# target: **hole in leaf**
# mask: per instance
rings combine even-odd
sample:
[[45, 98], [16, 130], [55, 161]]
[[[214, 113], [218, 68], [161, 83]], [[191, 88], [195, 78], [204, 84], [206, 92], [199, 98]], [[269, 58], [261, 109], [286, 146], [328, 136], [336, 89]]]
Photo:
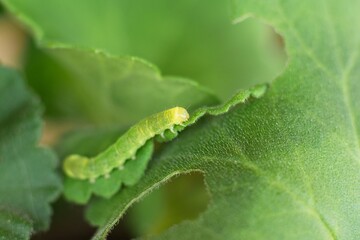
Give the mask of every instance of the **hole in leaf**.
[[154, 191], [142, 200], [131, 207], [125, 217], [121, 220], [119, 224], [110, 234], [108, 239], [124, 239], [124, 225], [128, 229], [132, 238], [141, 236], [152, 235], [157, 235], [172, 226], [186, 220], [196, 219], [207, 207], [210, 197], [206, 189], [203, 175], [199, 172], [192, 172], [192, 173], [179, 176], [173, 179], [162, 187]]

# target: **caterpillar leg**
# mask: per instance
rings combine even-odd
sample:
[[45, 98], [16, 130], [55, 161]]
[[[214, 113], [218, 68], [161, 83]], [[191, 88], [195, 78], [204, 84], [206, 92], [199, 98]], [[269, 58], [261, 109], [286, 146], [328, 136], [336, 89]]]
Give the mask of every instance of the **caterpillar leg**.
[[160, 136], [164, 139], [165, 139], [165, 136], [163, 131], [161, 134], [160, 132]]
[[109, 172], [108, 174], [107, 172], [104, 176], [105, 179], [108, 179], [110, 176]]
[[124, 167], [125, 166], [122, 165], [118, 166], [118, 170], [120, 170], [120, 171], [124, 169]]
[[136, 155], [134, 155], [129, 159], [134, 160], [136, 159]]
[[170, 131], [173, 133], [177, 133], [176, 132], [174, 128], [174, 125], [170, 127]]

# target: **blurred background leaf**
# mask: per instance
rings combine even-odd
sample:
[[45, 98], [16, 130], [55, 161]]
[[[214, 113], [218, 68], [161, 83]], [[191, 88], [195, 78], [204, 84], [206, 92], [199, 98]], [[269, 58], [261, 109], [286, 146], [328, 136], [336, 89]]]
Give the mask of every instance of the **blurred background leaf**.
[[69, 48], [58, 48], [51, 50], [51, 56], [37, 58], [29, 61], [28, 68], [29, 77], [34, 76], [37, 81], [32, 84], [48, 104], [49, 111], [58, 112], [58, 116], [77, 117], [85, 121], [100, 124], [115, 124], [120, 127], [126, 127], [149, 115], [177, 105], [188, 107], [192, 110], [204, 105], [217, 103], [218, 101], [214, 95], [194, 82], [186, 79], [171, 77], [162, 77], [155, 67], [139, 59], [131, 57], [113, 57], [103, 53]]
[[[232, 25], [229, 18], [227, 2], [211, 1], [185, 1], [170, 3], [164, 0], [148, 1], [64, 1], [44, 1], [5, 0], [5, 5], [33, 30], [41, 46], [50, 47], [68, 45], [89, 49], [99, 49], [116, 56], [130, 55], [139, 57], [157, 65], [165, 75], [176, 75], [194, 79], [211, 90], [222, 100], [226, 100], [240, 88], [247, 88], [257, 83], [270, 82], [281, 70], [284, 63], [284, 55], [281, 51], [281, 42], [270, 28], [255, 20], [250, 20], [240, 25]], [[92, 60], [85, 57], [77, 58], [68, 54], [62, 54], [60, 64], [54, 54], [41, 52], [36, 47], [32, 47], [29, 52], [26, 70], [30, 83], [40, 94], [47, 105], [49, 113], [76, 115], [87, 109], [84, 100], [78, 99], [80, 94], [72, 93], [78, 84], [78, 89], [84, 89], [84, 95], [89, 92], [88, 88], [96, 89], [107, 81], [108, 75], [95, 72], [103, 73], [99, 66], [94, 69], [89, 64]], [[96, 113], [110, 107], [100, 103], [110, 96], [98, 96], [97, 102], [91, 102], [94, 97], [85, 96], [86, 100]], [[82, 80], [70, 70], [68, 65], [63, 62], [77, 62], [77, 69], [90, 71], [86, 76], [87, 85], [81, 84]], [[157, 92], [156, 87], [137, 85], [139, 89], [147, 89], [152, 92]], [[148, 110], [160, 103], [146, 99]], [[146, 116], [150, 111], [135, 107], [132, 111], [142, 113]], [[143, 100], [135, 93], [129, 91], [129, 95], [135, 96], [137, 100], [132, 105]], [[170, 83], [164, 95], [173, 89]], [[94, 76], [98, 77], [94, 82], [88, 79]], [[182, 100], [176, 100], [177, 105], [183, 104]], [[117, 92], [116, 96], [122, 96], [124, 92]], [[119, 70], [127, 67], [119, 65]], [[92, 65], [99, 65], [95, 60]], [[186, 93], [182, 98], [187, 98]], [[96, 104], [101, 105], [101, 110]], [[63, 96], [58, 93], [67, 94]]]
[[28, 239], [32, 233], [48, 229], [52, 212], [49, 203], [55, 200], [60, 193], [61, 187], [61, 182], [55, 171], [57, 160], [53, 152], [48, 149], [37, 146], [40, 138], [41, 130], [41, 121], [40, 117], [42, 110], [38, 99], [28, 90], [20, 76], [16, 71], [0, 67], [0, 94], [1, 98], [0, 105], [0, 183], [0, 235], [2, 239]]
[[[193, 172], [190, 174], [181, 175], [172, 179], [165, 186], [155, 190], [128, 210], [130, 211], [120, 220], [123, 225], [127, 226], [133, 236], [138, 236], [157, 235], [164, 231], [168, 228], [185, 220], [192, 220], [197, 218], [207, 207], [211, 198], [207, 188], [205, 185], [203, 173], [198, 172]], [[110, 238], [113, 236], [110, 233]]]

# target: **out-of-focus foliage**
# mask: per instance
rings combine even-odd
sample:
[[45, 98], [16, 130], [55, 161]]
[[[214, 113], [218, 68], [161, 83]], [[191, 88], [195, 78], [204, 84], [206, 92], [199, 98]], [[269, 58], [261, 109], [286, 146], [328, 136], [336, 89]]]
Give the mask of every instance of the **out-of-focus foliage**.
[[47, 229], [49, 226], [51, 211], [49, 203], [55, 200], [59, 194], [61, 186], [59, 177], [55, 174], [54, 170], [57, 164], [57, 160], [54, 154], [48, 149], [37, 146], [40, 137], [41, 129], [41, 121], [40, 117], [42, 109], [38, 100], [26, 87], [19, 74], [14, 71], [1, 67], [0, 70], [0, 94], [1, 98], [0, 105], [0, 239], [28, 239], [31, 233]]
[[[162, 77], [155, 67], [139, 59], [131, 57], [113, 57], [103, 53], [69, 48], [58, 48], [49, 50], [54, 58], [49, 58], [44, 59], [42, 54], [38, 59], [29, 60], [28, 67], [33, 70], [32, 65], [36, 70], [30, 73], [37, 77], [40, 90], [40, 95], [49, 100], [48, 108], [61, 111], [62, 115], [83, 117], [81, 119], [101, 124], [115, 124], [120, 127], [126, 127], [149, 115], [177, 105], [184, 106], [190, 106], [190, 110], [209, 104], [215, 104], [218, 100], [211, 93], [192, 81], [174, 77]], [[44, 71], [39, 70], [44, 67]]]
[[[129, 0], [121, 1], [111, 0], [101, 1], [95, 0], [61, 1], [51, 0], [47, 1], [37, 0], [30, 1], [24, 0], [6, 0], [7, 5], [19, 13], [18, 17], [24, 20], [30, 25], [40, 41], [47, 46], [70, 45], [103, 50], [114, 55], [129, 55], [141, 57], [155, 64], [166, 74], [183, 76], [195, 79], [219, 94], [223, 99], [236, 92], [239, 87], [249, 87], [256, 83], [272, 80], [282, 64], [271, 47], [272, 35], [270, 29], [256, 21], [252, 20], [240, 25], [230, 23], [229, 12], [230, 8], [226, 1], [190, 1], [170, 2], [166, 0], [148, 1], [144, 0], [136, 1]], [[226, 80], [227, 85], [221, 84]]]
[[167, 184], [164, 187], [157, 189], [131, 208], [123, 220], [128, 227], [138, 236], [142, 236], [152, 234], [158, 234], [175, 224], [179, 223], [185, 219], [195, 219], [199, 214], [205, 210], [209, 202], [210, 197], [204, 184], [204, 179], [201, 173], [192, 172], [191, 174], [181, 175], [173, 179]]
[[[143, 58], [157, 65], [165, 75], [179, 75], [196, 80], [216, 94], [222, 100], [227, 99], [240, 88], [246, 88], [256, 83], [269, 82], [279, 73], [283, 62], [283, 58], [276, 47], [274, 35], [269, 28], [253, 20], [240, 25], [232, 25], [228, 16], [228, 4], [217, 1], [190, 1], [170, 3], [164, 0], [148, 1], [57, 1], [41, 1], [5, 0], [6, 5], [11, 10], [32, 29], [42, 46], [50, 47], [69, 45], [93, 49], [99, 49], [116, 56], [131, 55]], [[181, 85], [163, 82], [161, 89], [146, 79], [150, 86], [134, 80], [142, 70], [134, 66], [129, 73], [128, 79], [119, 79], [127, 65], [108, 68], [109, 64], [101, 62], [117, 62], [113, 59], [107, 60], [100, 56], [94, 56], [102, 61], [95, 60], [92, 54], [84, 54], [80, 57], [75, 57], [67, 51], [60, 59], [49, 50], [44, 54], [33, 48], [30, 52], [26, 71], [31, 85], [39, 92], [51, 114], [81, 115], [99, 122], [115, 118], [108, 111], [119, 112], [114, 121], [122, 122], [130, 115], [139, 115], [127, 122], [129, 124], [161, 109], [167, 108], [171, 103], [195, 108], [205, 102], [197, 102], [198, 98], [189, 103], [182, 100], [191, 99], [195, 96], [182, 92], [182, 99], [178, 98], [174, 97], [173, 88], [190, 88], [185, 80]], [[110, 93], [102, 91], [101, 86], [107, 83], [112, 78], [125, 89], [122, 91], [115, 87], [115, 91]], [[146, 92], [133, 91], [126, 81], [132, 81], [135, 86], [142, 85]], [[86, 75], [80, 76], [74, 73], [73, 68], [93, 70]], [[123, 101], [132, 101], [132, 108], [124, 107]], [[123, 62], [130, 65], [134, 62], [122, 57]], [[191, 91], [200, 92], [195, 85]], [[158, 101], [153, 98], [152, 94], [157, 94]], [[97, 93], [97, 102], [92, 101]], [[111, 69], [114, 75], [108, 76]], [[116, 99], [108, 99], [115, 95]], [[215, 102], [207, 101], [208, 105]], [[157, 105], [159, 109], [152, 109]], [[121, 113], [124, 109], [127, 114]]]

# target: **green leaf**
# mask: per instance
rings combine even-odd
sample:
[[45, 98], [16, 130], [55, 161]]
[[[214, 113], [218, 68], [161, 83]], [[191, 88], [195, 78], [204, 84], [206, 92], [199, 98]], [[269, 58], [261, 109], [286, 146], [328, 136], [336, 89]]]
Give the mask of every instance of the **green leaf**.
[[[101, 177], [92, 183], [87, 180], [79, 180], [66, 177], [65, 184], [65, 195], [68, 200], [83, 204], [89, 201], [92, 193], [107, 198], [112, 197], [120, 188], [122, 182], [129, 186], [134, 185], [139, 180], [146, 168], [148, 162], [152, 156], [153, 148], [152, 139], [145, 139], [149, 141], [145, 146], [139, 145], [139, 149], [141, 147], [137, 153], [135, 161], [127, 161], [122, 171], [115, 170], [111, 172], [109, 178]], [[182, 125], [175, 126], [175, 130], [180, 131], [186, 127], [195, 123], [198, 119], [206, 114], [217, 115], [225, 113], [233, 106], [239, 103], [243, 103], [251, 97], [259, 97], [263, 95], [266, 89], [266, 85], [261, 85], [248, 90], [242, 91], [236, 95], [228, 102], [226, 104], [214, 107], [206, 107], [196, 110], [191, 116], [189, 120]], [[81, 142], [90, 152], [94, 150], [88, 146], [94, 145], [90, 142], [105, 142], [100, 140], [99, 139], [99, 135], [94, 135], [97, 137], [89, 141], [90, 140], [84, 141], [89, 135], [88, 134], [84, 135], [82, 134], [78, 135], [74, 135], [59, 145], [65, 145], [65, 150], [70, 140], [70, 145], [74, 148], [68, 152], [79, 155], [79, 153], [76, 147]], [[177, 136], [177, 132], [173, 133], [169, 130], [166, 130], [164, 134], [166, 140], [171, 140]], [[89, 155], [86, 151], [81, 154], [87, 157], [91, 157], [94, 155]], [[127, 143], [133, 147], [134, 143], [132, 142]], [[99, 152], [106, 151], [103, 147]], [[75, 137], [80, 135], [80, 142], [78, 138]], [[163, 141], [163, 137], [157, 136]], [[128, 146], [121, 146], [126, 149]]]
[[93, 239], [103, 239], [131, 205], [175, 175], [192, 171], [202, 171], [213, 199], [207, 209], [198, 219], [184, 222], [169, 229], [158, 238], [165, 239], [358, 239], [360, 235], [360, 210], [359, 206], [360, 192], [360, 139], [360, 46], [359, 17], [360, 1], [262, 1], [234, 1], [234, 13], [238, 22], [251, 14], [262, 18], [271, 23], [284, 36], [289, 57], [287, 69], [273, 84], [264, 97], [240, 106], [219, 117], [205, 119], [182, 133], [161, 152], [156, 162], [138, 184], [119, 193], [99, 210], [96, 205], [88, 210], [88, 217], [100, 227]]
[[55, 174], [54, 170], [57, 164], [57, 160], [54, 154], [48, 149], [37, 146], [41, 131], [41, 108], [38, 99], [27, 89], [18, 73], [2, 67], [0, 69], [0, 94], [1, 98], [0, 105], [0, 180], [0, 235], [2, 239], [28, 239], [31, 233], [47, 229], [49, 225], [51, 212], [49, 203], [55, 200], [60, 193], [61, 183], [59, 177]]
[[120, 128], [117, 126], [110, 126], [106, 127], [87, 127], [79, 128], [73, 131], [66, 133], [57, 143], [54, 148], [58, 156], [63, 159], [69, 155], [75, 153], [81, 155], [90, 156], [94, 156], [105, 149], [112, 144], [118, 139], [120, 135], [124, 133], [124, 129]]
[[[123, 19], [119, 7], [120, 2], [114, 1], [108, 1], [105, 3], [95, 0], [81, 0], [76, 2], [68, 0], [62, 1], [50, 0], [45, 2], [40, 0], [34, 0], [30, 2], [25, 0], [1, 0], [5, 7], [12, 12], [15, 16], [29, 27], [39, 42], [50, 47], [70, 46], [93, 48], [107, 50], [115, 54], [121, 53], [125, 43], [122, 37], [124, 29], [120, 25]], [[118, 25], [120, 27], [114, 27], [114, 24]], [[106, 17], [103, 16], [106, 12]], [[66, 18], [63, 17], [66, 13]]]
[[[51, 108], [56, 109], [63, 115], [74, 116], [100, 124], [115, 124], [121, 128], [127, 127], [132, 124], [149, 115], [176, 106], [182, 106], [194, 109], [204, 105], [211, 105], [218, 102], [217, 98], [207, 90], [190, 80], [173, 77], [162, 77], [158, 69], [142, 60], [132, 57], [115, 57], [104, 53], [85, 50], [78, 50], [71, 48], [59, 48], [48, 51], [50, 55], [46, 59], [56, 63], [48, 71], [43, 71], [38, 75], [40, 71], [36, 70], [31, 74], [34, 78], [38, 76], [41, 91]], [[44, 66], [36, 60], [28, 63], [36, 68]], [[46, 79], [52, 79], [52, 81], [43, 81]], [[45, 60], [40, 57], [40, 61]]]
[[[192, 125], [205, 115], [210, 115], [215, 116], [223, 114], [229, 111], [233, 107], [239, 104], [244, 103], [252, 99], [262, 97], [268, 87], [265, 85], [260, 85], [252, 88], [248, 90], [243, 90], [238, 93], [227, 102], [218, 106], [210, 107], [206, 107], [200, 108], [190, 114], [190, 118], [182, 125], [178, 125], [173, 128], [177, 131], [173, 134], [169, 129], [164, 132], [165, 139], [168, 141], [173, 139], [177, 136], [179, 131], [182, 131], [186, 128]], [[114, 202], [116, 204], [118, 198], [114, 197], [113, 199], [107, 200], [102, 200], [98, 199], [92, 206], [88, 216], [89, 221], [94, 225], [99, 225], [105, 221], [106, 211], [103, 210], [106, 209], [111, 212], [113, 207]], [[164, 138], [160, 136], [156, 136], [155, 139], [163, 143]], [[90, 192], [85, 200], [79, 203], [84, 203], [88, 201], [90, 196]], [[116, 172], [117, 176], [119, 171], [115, 171], [110, 174], [111, 179]], [[90, 183], [83, 183], [83, 189]], [[110, 206], [109, 202], [113, 202]], [[75, 182], [81, 182], [80, 180]], [[125, 169], [127, 167], [125, 164]], [[113, 194], [116, 192], [112, 192]], [[113, 177], [116, 178], [116, 176]], [[65, 189], [66, 192], [66, 186]]]
[[[49, 8], [44, 2], [35, 1], [30, 4], [26, 1], [11, 0], [4, 2], [8, 9], [32, 30], [42, 46], [47, 48], [45, 53], [30, 47], [30, 58], [26, 66], [26, 71], [31, 84], [39, 94], [46, 105], [49, 112], [59, 117], [76, 117], [82, 120], [100, 124], [116, 123], [121, 127], [126, 127], [151, 114], [177, 105], [195, 109], [201, 106], [218, 103], [218, 99], [210, 92], [193, 81], [184, 78], [170, 77], [162, 77], [159, 70], [154, 66], [143, 60], [127, 56], [129, 52], [116, 50], [110, 46], [122, 46], [116, 31], [121, 23], [120, 13], [116, 10], [119, 2], [113, 1], [105, 5], [95, 1], [78, 2], [74, 5], [73, 1], [59, 3], [52, 1]], [[94, 24], [94, 15], [106, 10], [106, 15], [113, 15], [104, 22], [98, 18]], [[68, 15], [67, 21], [79, 22], [77, 24], [63, 25], [63, 15]], [[99, 26], [108, 26], [108, 33], [116, 35], [104, 38], [104, 27]], [[88, 5], [88, 11], [79, 18], [78, 12], [84, 12], [83, 6]], [[103, 53], [103, 51], [110, 50], [111, 54]], [[94, 28], [101, 32], [93, 33]], [[81, 35], [79, 31], [85, 31]]]
[[185, 219], [196, 219], [200, 213], [204, 211], [209, 203], [210, 197], [208, 192], [204, 184], [204, 179], [202, 174], [198, 172], [193, 172], [190, 174], [182, 175], [173, 179], [167, 184], [164, 187], [157, 189], [130, 208], [126, 215], [121, 221], [127, 226], [128, 226], [135, 236], [139, 236], [153, 234], [158, 234], [175, 224], [179, 223]]
[[183, 125], [178, 125], [174, 127], [175, 133], [170, 130], [166, 130], [162, 136], [156, 136], [155, 139], [160, 142], [164, 142], [169, 141], [175, 138], [178, 134], [181, 131], [187, 127], [192, 125], [198, 121], [202, 117], [207, 114], [215, 116], [223, 114], [229, 111], [233, 107], [239, 104], [247, 101], [251, 98], [258, 98], [262, 97], [265, 93], [267, 89], [267, 85], [262, 84], [249, 89], [240, 91], [236, 94], [229, 100], [223, 104], [217, 106], [207, 107], [203, 107], [198, 109], [193, 112], [191, 112], [189, 120], [182, 124]]
[[32, 222], [25, 214], [17, 213], [17, 211], [13, 209], [4, 209], [0, 208], [0, 233], [1, 239], [29, 239], [32, 231]]
[[[214, 92], [221, 100], [226, 100], [241, 88], [245, 89], [259, 83], [270, 82], [278, 75], [284, 64], [284, 56], [277, 47], [276, 39], [271, 29], [258, 21], [250, 20], [243, 24], [230, 24], [228, 8], [228, 1], [182, 1], [170, 2], [166, 0], [147, 1], [143, 0], [137, 1], [127, 0], [123, 1], [109, 0], [105, 3], [97, 0], [79, 0], [75, 2], [70, 0], [54, 1], [28, 0], [3, 0], [5, 6], [33, 31], [38, 42], [44, 47], [72, 46], [77, 48], [96, 49], [101, 50], [116, 56], [136, 56], [149, 61], [159, 67], [165, 75], [178, 76], [194, 79]], [[54, 66], [44, 59], [40, 60], [42, 54], [32, 50], [28, 69], [35, 74], [29, 73], [30, 82], [40, 91], [46, 103], [54, 107], [52, 96], [48, 91], [47, 77], [53, 79], [56, 73], [51, 76], [44, 76], [43, 71], [50, 72]]]

